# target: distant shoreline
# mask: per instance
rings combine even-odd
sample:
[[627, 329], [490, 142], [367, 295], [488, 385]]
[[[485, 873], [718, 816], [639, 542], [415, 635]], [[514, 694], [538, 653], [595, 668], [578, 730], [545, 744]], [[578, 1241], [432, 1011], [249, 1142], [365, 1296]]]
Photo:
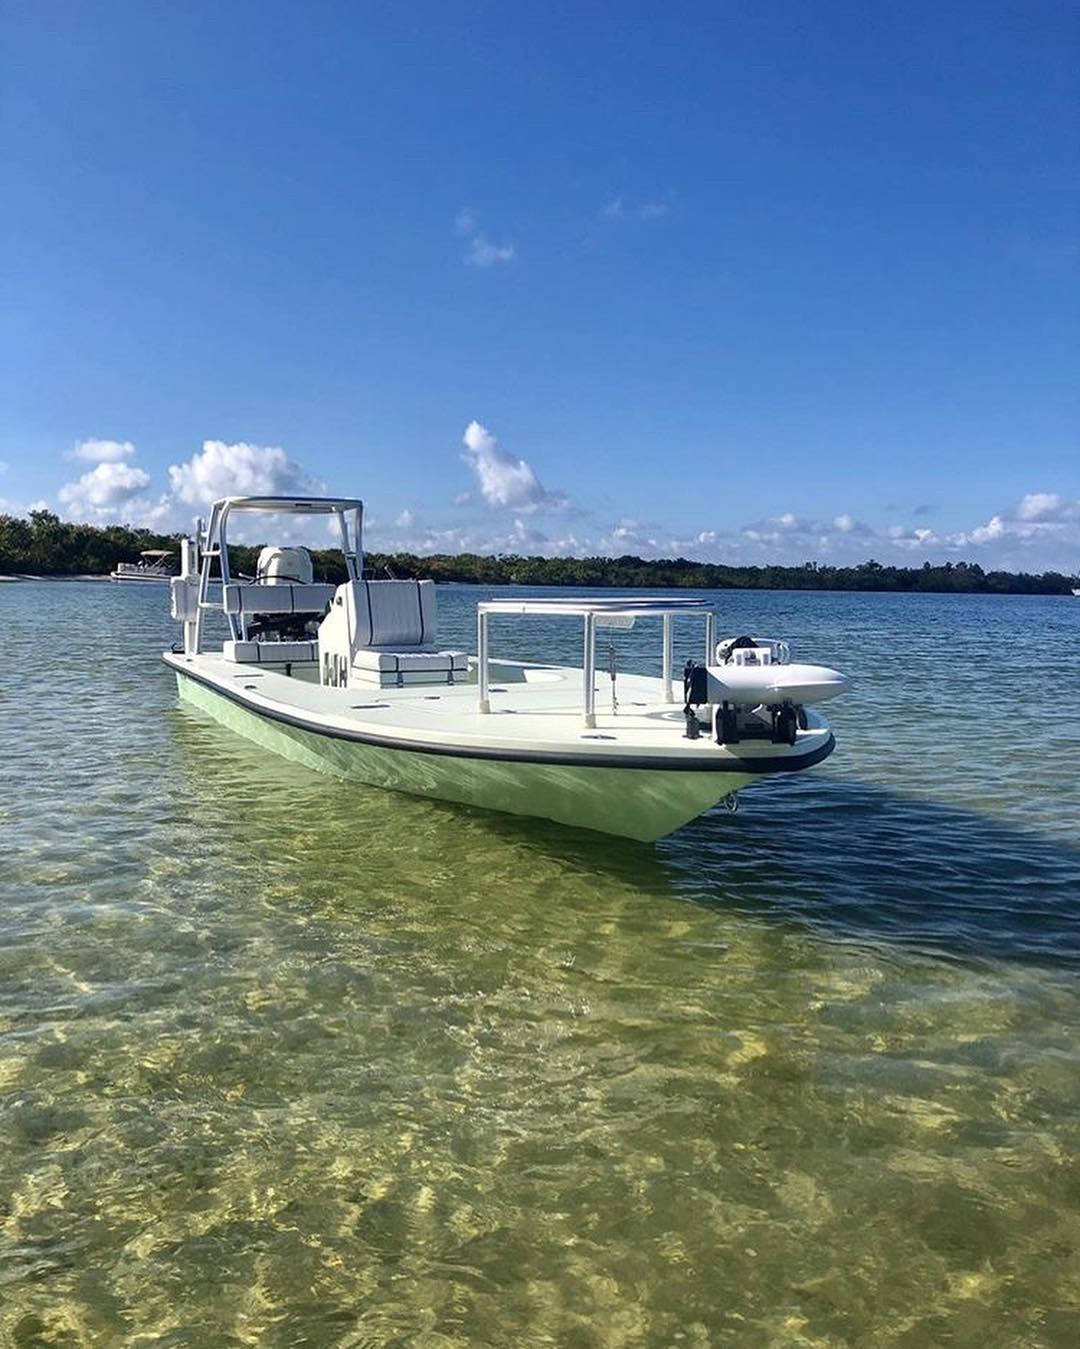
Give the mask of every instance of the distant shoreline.
[[[855, 585], [849, 586], [772, 584], [738, 585], [671, 584], [663, 582], [611, 583], [557, 581], [477, 580], [437, 577], [437, 584], [475, 588], [516, 587], [551, 587], [600, 590], [607, 589], [704, 590], [726, 590], [744, 592], [763, 591], [816, 594], [832, 593], [855, 594], [944, 594], [1009, 597], [1039, 595], [1074, 598], [1073, 589], [988, 589], [933, 587], [929, 586], [909, 587]], [[0, 583], [116, 583], [109, 574], [52, 573], [0, 574]], [[403, 568], [393, 573], [400, 579], [413, 579]], [[317, 569], [331, 580], [339, 579], [330, 574], [332, 568]], [[417, 568], [417, 576], [425, 575], [425, 568]], [[498, 558], [488, 558], [483, 561], [499, 562]], [[378, 555], [369, 555], [369, 563]], [[400, 560], [391, 556], [391, 562]]]
[[[635, 556], [581, 558], [461, 554], [387, 554], [367, 553], [366, 570], [371, 577], [431, 578], [436, 581], [485, 586], [553, 586], [603, 589], [840, 591], [882, 593], [1049, 594], [1071, 597], [1080, 577], [1050, 570], [1041, 574], [985, 571], [979, 564], [961, 561], [902, 568], [870, 560], [850, 567], [809, 562], [799, 565], [724, 565], [685, 559], [645, 559]], [[160, 535], [122, 525], [98, 526], [65, 522], [49, 511], [33, 511], [27, 519], [0, 514], [0, 581], [41, 580], [106, 581], [119, 562], [136, 562], [142, 552], [157, 548], [179, 555], [180, 535]], [[334, 583], [346, 577], [341, 555], [331, 550], [314, 550], [312, 555], [318, 575]], [[252, 574], [255, 570], [258, 547], [231, 546], [235, 572]]]
[[33, 582], [45, 581], [50, 582], [70, 581], [75, 582], [109, 582], [112, 578], [107, 574], [18, 573], [9, 575], [0, 574], [0, 583]]

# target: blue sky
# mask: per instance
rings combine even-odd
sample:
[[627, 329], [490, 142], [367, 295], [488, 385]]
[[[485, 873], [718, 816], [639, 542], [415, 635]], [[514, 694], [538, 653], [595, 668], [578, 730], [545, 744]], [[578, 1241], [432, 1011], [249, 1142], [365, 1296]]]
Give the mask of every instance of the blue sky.
[[323, 486], [368, 500], [372, 544], [434, 550], [674, 553], [730, 561], [970, 558], [988, 565], [1080, 567], [1075, 20], [1067, 3], [684, 3], [297, 3], [69, 4], [16, 0], [5, 9], [2, 392], [0, 499], [15, 511], [42, 501], [69, 517], [184, 525], [216, 492]]

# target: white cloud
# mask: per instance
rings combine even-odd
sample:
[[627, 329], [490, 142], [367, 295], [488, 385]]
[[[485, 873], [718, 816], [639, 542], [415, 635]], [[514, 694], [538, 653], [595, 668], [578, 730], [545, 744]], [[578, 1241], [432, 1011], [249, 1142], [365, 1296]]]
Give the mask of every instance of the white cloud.
[[615, 524], [607, 537], [598, 541], [602, 551], [625, 555], [631, 552], [655, 553], [658, 547], [657, 539], [649, 527], [636, 520], [624, 518]]
[[1002, 561], [997, 565], [1038, 566], [1032, 554], [1048, 559], [1052, 548], [1057, 559], [1054, 565], [1065, 568], [1070, 565], [1068, 554], [1080, 548], [1080, 500], [1072, 500], [1055, 493], [1031, 492], [1026, 494], [1013, 506], [995, 514], [985, 524], [948, 535], [946, 541], [953, 551], [973, 546], [982, 549], [994, 544]]
[[168, 467], [169, 489], [155, 497], [147, 492], [151, 485], [151, 474], [130, 462], [137, 452], [131, 442], [81, 441], [75, 453], [81, 458], [97, 459], [95, 467], [61, 488], [57, 497], [67, 518], [104, 523], [119, 521], [166, 530], [189, 528], [195, 512], [220, 496], [317, 494], [325, 489], [300, 465], [289, 459], [282, 448], [240, 443], [230, 445], [220, 441], [205, 441], [201, 450], [184, 462]]
[[1080, 501], [1070, 502], [1056, 493], [1034, 492], [1025, 495], [1017, 505], [1015, 514], [1019, 521], [1055, 524], [1069, 523], [1080, 519]]
[[792, 512], [788, 511], [779, 515], [756, 521], [742, 528], [742, 535], [748, 540], [756, 544], [776, 544], [782, 542], [792, 542], [796, 539], [808, 540], [822, 533], [822, 527], [816, 522], [798, 517]]
[[317, 494], [325, 488], [299, 464], [289, 459], [283, 448], [257, 445], [241, 442], [230, 444], [215, 440], [206, 440], [201, 450], [184, 463], [170, 466], [168, 470], [171, 494], [177, 501], [186, 505], [205, 506], [218, 498], [231, 495], [270, 495]]
[[[1013, 506], [968, 529], [951, 532], [901, 524], [875, 528], [855, 518], [850, 512], [839, 512], [826, 523], [786, 512], [742, 527], [742, 538], [752, 547], [755, 561], [796, 562], [815, 558], [833, 563], [857, 563], [874, 554], [885, 561], [892, 552], [895, 561], [910, 565], [912, 553], [938, 562], [961, 554], [988, 567], [1041, 570], [1073, 567], [1072, 552], [1080, 549], [1080, 502], [1054, 493], [1032, 491]], [[737, 560], [730, 548], [722, 560]], [[930, 508], [921, 507], [913, 513], [924, 516]]]
[[1002, 538], [1008, 531], [1008, 527], [1003, 519], [995, 514], [986, 525], [980, 526], [972, 530], [965, 541], [977, 544], [984, 544]]
[[102, 461], [93, 469], [84, 474], [75, 482], [64, 484], [58, 493], [59, 499], [72, 517], [85, 520], [114, 519], [117, 508], [128, 505], [151, 484], [150, 475], [143, 470], [123, 462]]
[[[827, 558], [831, 562], [838, 561], [840, 556], [865, 560], [868, 547], [881, 539], [871, 527], [858, 519], [850, 512], [839, 512], [827, 521], [800, 516], [787, 510], [781, 514], [756, 521], [742, 527], [741, 538], [753, 546], [751, 556], [754, 561], [801, 562], [819, 557]], [[715, 560], [736, 560], [733, 547]]]
[[[988, 567], [1036, 570], [1072, 567], [1070, 552], [1057, 556], [1029, 550], [1041, 539], [1075, 539], [1070, 548], [1080, 549], [1080, 502], [1033, 492], [1010, 510], [965, 533], [951, 535], [898, 523], [874, 528], [848, 511], [839, 511], [819, 521], [787, 510], [736, 529], [704, 528], [680, 537], [656, 523], [623, 517], [605, 529], [583, 512], [577, 512], [580, 528], [551, 537], [533, 525], [530, 505], [520, 507], [508, 526], [497, 513], [454, 527], [426, 523], [402, 511], [392, 532], [379, 536], [373, 547], [387, 551], [407, 551], [421, 556], [433, 553], [523, 554], [545, 556], [615, 556], [630, 554], [651, 558], [681, 557], [730, 564], [798, 564], [813, 560], [834, 565], [858, 564], [872, 558], [910, 567], [924, 560], [939, 561], [959, 555]], [[492, 434], [477, 423], [470, 426], [471, 460], [478, 451], [489, 459], [496, 447]], [[525, 465], [525, 496], [544, 488], [527, 486], [537, 476]], [[482, 489], [476, 495], [496, 505], [506, 503], [492, 500]], [[522, 462], [505, 455], [511, 469]], [[1020, 519], [1022, 512], [1041, 519]]]
[[[1080, 550], [1080, 500], [1054, 492], [1031, 491], [981, 524], [951, 532], [901, 524], [872, 527], [845, 510], [818, 521], [789, 510], [734, 528], [701, 528], [680, 537], [659, 524], [623, 518], [606, 529], [590, 513], [573, 508], [564, 494], [547, 490], [528, 461], [503, 449], [490, 430], [474, 419], [465, 429], [463, 459], [475, 475], [476, 489], [454, 496], [455, 507], [485, 506], [514, 516], [481, 513], [471, 522], [451, 527], [421, 522], [412, 508], [403, 508], [394, 519], [393, 533], [380, 539], [378, 547], [416, 552], [532, 553], [549, 556], [635, 553], [653, 557], [681, 556], [717, 562], [796, 563], [814, 559], [838, 564], [863, 562], [870, 556], [909, 564], [920, 557], [940, 561], [949, 556], [1014, 570], [1074, 569]], [[87, 439], [66, 455], [94, 464], [75, 481], [65, 483], [57, 493], [60, 511], [69, 518], [100, 523], [120, 521], [170, 530], [189, 526], [193, 515], [221, 496], [319, 494], [326, 488], [280, 447], [209, 440], [189, 459], [168, 467], [168, 490], [156, 496], [151, 490], [151, 475], [133, 462], [137, 450], [132, 442]], [[577, 518], [579, 531], [552, 538], [527, 521], [532, 514], [569, 512]], [[0, 500], [0, 509], [23, 515], [27, 507]], [[369, 517], [368, 526], [373, 535], [382, 534]]]
[[467, 454], [463, 457], [475, 473], [480, 491], [485, 501], [492, 507], [507, 507], [522, 511], [530, 511], [543, 507], [553, 510], [564, 509], [568, 502], [563, 495], [546, 491], [531, 466], [523, 459], [510, 454], [499, 446], [494, 435], [475, 419], [466, 428], [463, 439]]
[[662, 218], [670, 214], [670, 206], [667, 202], [651, 200], [635, 205], [628, 205], [621, 193], [606, 204], [600, 213], [605, 219], [615, 221], [624, 221], [628, 220], [646, 222]]
[[51, 504], [46, 500], [40, 498], [28, 504], [0, 497], [0, 514], [20, 518], [28, 516], [31, 512], [41, 510], [51, 510]]
[[927, 550], [940, 543], [933, 530], [923, 527], [908, 530], [901, 526], [893, 526], [888, 529], [887, 534], [889, 541], [895, 546], [908, 551]]
[[455, 232], [462, 237], [469, 238], [470, 242], [463, 258], [467, 265], [483, 269], [516, 260], [517, 255], [514, 243], [494, 244], [480, 230], [478, 221], [472, 210], [466, 207], [459, 211], [454, 222]]
[[95, 463], [114, 463], [132, 459], [135, 454], [135, 447], [132, 442], [90, 438], [77, 443], [69, 457]]
[[369, 551], [413, 553], [417, 555], [473, 553], [483, 555], [522, 554], [544, 556], [582, 556], [594, 550], [589, 539], [582, 540], [571, 534], [553, 539], [521, 518], [514, 518], [509, 528], [494, 522], [498, 518], [489, 516], [470, 525], [443, 527], [425, 522], [413, 516], [407, 527], [400, 527], [400, 517], [393, 532], [377, 530], [372, 523], [367, 540]]
[[488, 268], [500, 263], [507, 263], [515, 260], [517, 255], [514, 244], [497, 245], [491, 242], [483, 234], [477, 234], [471, 240], [465, 258], [465, 264], [479, 268]]
[[546, 547], [550, 542], [549, 538], [542, 531], [527, 525], [521, 518], [516, 518], [513, 523], [513, 537], [520, 547]]
[[170, 513], [168, 500], [164, 496], [155, 502], [143, 495], [152, 483], [148, 471], [131, 464], [137, 450], [133, 442], [88, 438], [77, 443], [66, 457], [94, 463], [95, 467], [80, 476], [76, 481], [65, 483], [57, 493], [61, 509], [68, 518], [95, 523], [113, 523], [120, 520], [137, 525], [168, 527]]
[[[1080, 552], [1080, 503], [1049, 493], [1030, 493], [1010, 509], [965, 532], [949, 534], [923, 526], [896, 524], [874, 527], [843, 509], [820, 520], [787, 510], [733, 529], [705, 528], [679, 536], [658, 523], [623, 517], [605, 528], [585, 512], [577, 512], [580, 528], [551, 538], [529, 523], [532, 512], [544, 509], [550, 497], [529, 465], [503, 451], [487, 428], [473, 422], [466, 432], [467, 458], [477, 472], [479, 488], [475, 498], [518, 512], [509, 527], [497, 523], [497, 515], [452, 528], [420, 523], [414, 516], [405, 527], [399, 518], [399, 535], [378, 545], [424, 555], [431, 552], [526, 553], [546, 556], [637, 555], [653, 558], [681, 557], [730, 564], [798, 564], [813, 560], [834, 565], [858, 564], [871, 558], [906, 566], [960, 556], [987, 566], [1034, 570], [1073, 568], [1072, 552]], [[1036, 545], [1053, 544], [1053, 551]]]

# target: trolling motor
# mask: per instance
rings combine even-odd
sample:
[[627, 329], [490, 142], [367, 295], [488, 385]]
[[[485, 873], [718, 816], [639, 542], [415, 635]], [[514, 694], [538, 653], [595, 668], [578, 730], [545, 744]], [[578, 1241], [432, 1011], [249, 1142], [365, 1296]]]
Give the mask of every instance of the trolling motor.
[[708, 675], [707, 668], [692, 660], [688, 660], [683, 670], [684, 715], [686, 722], [686, 738], [692, 740], [699, 739], [704, 726], [707, 730], [708, 723], [700, 721], [695, 708], [708, 703]]
[[[695, 740], [711, 729], [708, 715], [702, 718], [696, 708], [717, 701], [709, 695], [715, 692], [708, 667], [688, 659], [683, 676], [685, 705], [683, 710], [687, 725], [686, 738]], [[721, 745], [738, 743], [740, 736], [737, 709], [726, 700], [719, 703], [715, 718], [716, 742]]]
[[775, 744], [795, 745], [799, 731], [810, 727], [805, 705], [818, 703], [848, 690], [851, 681], [839, 672], [822, 666], [792, 663], [787, 642], [741, 635], [715, 644], [715, 664], [700, 665], [689, 660], [684, 670], [685, 715], [687, 722], [687, 738], [696, 739], [707, 725], [696, 709], [705, 704], [716, 708], [715, 729], [717, 744], [732, 745], [748, 739], [769, 739]]

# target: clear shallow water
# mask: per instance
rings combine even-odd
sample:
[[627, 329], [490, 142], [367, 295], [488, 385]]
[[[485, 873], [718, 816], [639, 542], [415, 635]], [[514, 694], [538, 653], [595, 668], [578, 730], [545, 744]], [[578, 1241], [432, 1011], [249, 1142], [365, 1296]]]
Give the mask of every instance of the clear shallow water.
[[[797, 652], [855, 673], [858, 693], [832, 706], [840, 749], [819, 771], [746, 791], [739, 815], [716, 812], [653, 849], [338, 784], [279, 763], [180, 707], [156, 653], [173, 638], [161, 591], [59, 583], [0, 589], [6, 643], [0, 674], [0, 1343], [215, 1345], [1071, 1345], [1080, 1340], [1080, 1036], [1079, 603], [1054, 599], [724, 593], [721, 629], [792, 636]], [[576, 653], [576, 632], [536, 626], [506, 654]], [[447, 633], [468, 640], [478, 591], [439, 593]], [[627, 662], [650, 669], [653, 641], [640, 631], [618, 637]]]

